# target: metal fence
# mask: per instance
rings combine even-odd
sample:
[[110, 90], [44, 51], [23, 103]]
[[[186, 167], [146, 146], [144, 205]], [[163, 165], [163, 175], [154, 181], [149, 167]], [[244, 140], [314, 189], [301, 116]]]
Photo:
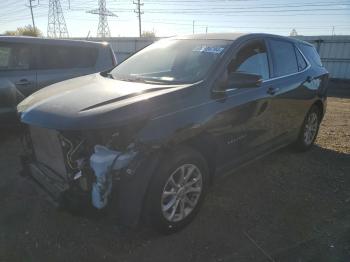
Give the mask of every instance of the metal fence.
[[160, 38], [136, 37], [113, 37], [105, 39], [97, 38], [90, 38], [87, 40], [92, 41], [103, 41], [108, 42], [111, 46], [116, 56], [118, 63], [123, 61], [131, 55], [149, 45], [155, 41], [159, 39]]
[[[320, 54], [323, 63], [330, 73], [331, 78], [344, 79], [350, 79], [350, 36], [299, 36], [296, 38], [313, 43]], [[114, 37], [104, 40], [110, 43], [114, 51], [119, 63], [131, 55], [150, 44], [159, 39], [160, 38], [150, 38], [128, 37]], [[98, 38], [90, 38], [91, 41], [102, 41]]]
[[300, 36], [296, 38], [312, 43], [315, 46], [321, 57], [321, 59], [324, 65], [330, 73], [330, 78], [343, 79], [350, 79], [350, 36]]

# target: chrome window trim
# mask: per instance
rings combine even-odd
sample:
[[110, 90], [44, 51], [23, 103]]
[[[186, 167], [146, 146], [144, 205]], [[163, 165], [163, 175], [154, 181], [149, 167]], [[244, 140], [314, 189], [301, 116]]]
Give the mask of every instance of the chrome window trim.
[[[307, 63], [307, 67], [301, 71], [298, 71], [298, 72], [286, 75], [272, 78], [266, 79], [268, 80], [263, 80], [262, 83], [264, 83], [275, 80], [280, 79], [282, 78], [291, 76], [303, 73], [309, 69], [311, 68], [311, 64], [310, 63], [303, 53], [299, 48], [299, 47], [294, 44], [295, 48], [299, 51], [306, 62]], [[297, 60], [297, 57], [296, 58]]]
[[[266, 83], [267, 83], [271, 81], [277, 80], [282, 78], [291, 76], [300, 74], [305, 72], [309, 69], [311, 68], [311, 64], [308, 59], [307, 59], [303, 53], [295, 43], [292, 43], [297, 50], [299, 51], [306, 62], [307, 63], [307, 67], [301, 71], [298, 71], [298, 72], [286, 75], [272, 78], [270, 78], [266, 80], [262, 80], [261, 84]], [[211, 90], [215, 93], [224, 93], [228, 92], [239, 89], [237, 88], [229, 88], [231, 89], [221, 90]], [[296, 59], [297, 61], [297, 56]], [[258, 86], [257, 88], [259, 88]]]

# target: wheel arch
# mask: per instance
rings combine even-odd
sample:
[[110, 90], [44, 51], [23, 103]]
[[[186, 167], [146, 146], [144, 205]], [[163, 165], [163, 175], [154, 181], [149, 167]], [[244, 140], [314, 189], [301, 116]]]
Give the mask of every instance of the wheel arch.
[[205, 134], [205, 133], [191, 138], [182, 142], [180, 145], [189, 147], [195, 150], [201, 154], [205, 160], [208, 166], [210, 183], [212, 183], [216, 168], [216, 160], [217, 146], [213, 137], [208, 134]]
[[324, 112], [325, 114], [324, 110], [324, 106], [323, 102], [319, 99], [315, 101], [312, 105], [313, 106], [315, 106], [320, 110], [321, 120], [324, 116]]

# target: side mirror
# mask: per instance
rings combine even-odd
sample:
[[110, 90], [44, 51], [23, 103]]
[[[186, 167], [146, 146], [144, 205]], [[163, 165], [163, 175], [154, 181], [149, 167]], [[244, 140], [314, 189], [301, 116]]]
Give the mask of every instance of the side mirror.
[[229, 74], [228, 78], [228, 82], [229, 86], [240, 88], [252, 88], [260, 86], [263, 80], [261, 75], [254, 74], [241, 72], [233, 72]]

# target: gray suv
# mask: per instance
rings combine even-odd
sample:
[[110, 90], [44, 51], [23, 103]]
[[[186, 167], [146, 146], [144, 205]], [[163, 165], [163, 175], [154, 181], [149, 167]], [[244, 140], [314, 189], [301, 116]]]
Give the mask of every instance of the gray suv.
[[66, 40], [46, 39], [30, 37], [12, 37], [0, 36], [0, 126], [6, 126], [11, 125], [16, 122], [16, 107], [19, 102], [29, 95], [42, 88], [57, 82], [72, 78], [97, 72], [106, 71], [112, 69], [116, 64], [116, 60], [113, 52], [109, 44], [105, 43], [71, 40]]

